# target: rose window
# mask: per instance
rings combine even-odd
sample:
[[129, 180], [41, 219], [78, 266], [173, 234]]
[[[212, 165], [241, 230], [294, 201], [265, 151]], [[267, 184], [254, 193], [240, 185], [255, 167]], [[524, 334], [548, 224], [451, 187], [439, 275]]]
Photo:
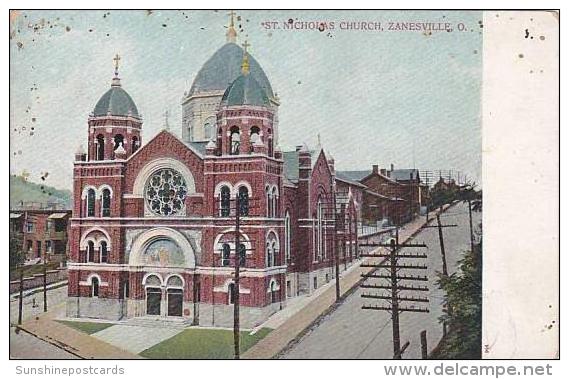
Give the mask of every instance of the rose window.
[[187, 187], [184, 179], [181, 174], [174, 170], [170, 169], [162, 169], [153, 173], [149, 179], [146, 186], [146, 199], [149, 209], [156, 214], [166, 216], [177, 214], [183, 209], [184, 202], [187, 195]]

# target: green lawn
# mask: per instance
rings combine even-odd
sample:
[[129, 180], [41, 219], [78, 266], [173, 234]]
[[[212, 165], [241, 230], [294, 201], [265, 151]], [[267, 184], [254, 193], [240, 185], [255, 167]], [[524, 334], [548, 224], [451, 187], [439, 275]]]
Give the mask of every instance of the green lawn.
[[105, 329], [114, 325], [115, 324], [109, 323], [85, 322], [70, 321], [60, 320], [56, 320], [65, 325], [82, 332], [89, 334], [93, 334], [100, 331]]
[[[233, 340], [233, 331], [229, 330], [215, 329], [207, 329], [189, 328], [171, 338], [164, 341], [140, 353], [141, 356], [154, 359], [229, 359], [233, 358], [234, 349]], [[261, 328], [255, 335], [250, 335], [249, 332], [241, 332], [241, 353], [243, 353], [272, 331], [270, 328]]]

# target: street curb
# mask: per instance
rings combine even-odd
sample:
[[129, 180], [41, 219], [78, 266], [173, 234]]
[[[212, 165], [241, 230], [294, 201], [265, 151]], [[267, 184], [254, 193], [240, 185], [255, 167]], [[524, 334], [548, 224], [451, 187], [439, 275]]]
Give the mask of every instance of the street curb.
[[[74, 349], [71, 346], [64, 344], [59, 341], [55, 340], [51, 341], [36, 334], [32, 332], [21, 326], [15, 325], [16, 331], [16, 333], [22, 332], [22, 331], [38, 339], [67, 352], [81, 359], [87, 359], [85, 358], [70, 349]], [[69, 348], [66, 347], [69, 346]], [[57, 342], [52, 342], [55, 341]]]

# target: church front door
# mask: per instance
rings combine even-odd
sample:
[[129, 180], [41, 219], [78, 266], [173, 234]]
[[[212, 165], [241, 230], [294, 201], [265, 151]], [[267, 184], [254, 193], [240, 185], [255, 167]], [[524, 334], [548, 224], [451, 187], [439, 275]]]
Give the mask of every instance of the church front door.
[[168, 314], [168, 316], [172, 316], [181, 317], [182, 315], [183, 291], [180, 289], [168, 289], [167, 292]]
[[147, 288], [146, 311], [147, 315], [160, 315], [162, 295], [162, 292], [160, 288]]

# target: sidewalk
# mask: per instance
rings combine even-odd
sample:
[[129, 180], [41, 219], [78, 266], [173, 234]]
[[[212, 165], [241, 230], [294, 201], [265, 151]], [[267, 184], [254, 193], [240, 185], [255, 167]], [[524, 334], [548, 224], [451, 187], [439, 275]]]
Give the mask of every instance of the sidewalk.
[[[23, 291], [23, 298], [25, 298], [34, 294], [41, 292], [43, 292], [43, 286], [39, 287], [37, 287], [28, 289]], [[50, 284], [45, 287], [48, 291], [50, 290], [59, 288], [67, 285], [68, 281], [66, 280], [62, 280], [64, 281], [55, 282]], [[10, 298], [13, 299], [18, 299], [19, 297], [19, 291], [18, 291], [11, 294], [10, 293]]]
[[69, 327], [54, 320], [61, 311], [60, 307], [65, 307], [65, 304], [61, 304], [55, 309], [23, 323], [20, 328], [38, 338], [84, 359], [142, 359], [137, 355], [121, 349]]
[[[301, 335], [323, 314], [330, 310], [335, 305], [335, 286], [331, 285], [319, 294], [313, 294], [310, 301], [303, 307], [296, 307], [296, 313], [292, 315], [285, 321], [279, 322], [280, 326], [242, 355], [243, 359], [269, 359], [274, 357], [287, 347], [288, 344]], [[367, 273], [374, 268], [363, 268], [359, 267], [360, 263], [368, 261], [364, 259], [353, 267], [342, 273], [340, 280], [341, 297], [359, 283], [362, 274]], [[400, 229], [399, 235], [400, 243], [405, 242], [422, 229], [426, 221], [424, 216], [420, 216]], [[437, 214], [433, 211], [430, 216], [430, 221]], [[446, 205], [444, 210], [449, 209]]]

